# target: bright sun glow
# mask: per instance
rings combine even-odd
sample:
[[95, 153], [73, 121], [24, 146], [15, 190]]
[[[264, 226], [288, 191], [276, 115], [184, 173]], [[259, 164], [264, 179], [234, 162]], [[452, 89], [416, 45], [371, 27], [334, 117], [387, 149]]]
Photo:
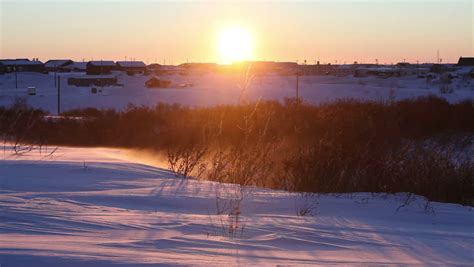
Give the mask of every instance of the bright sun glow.
[[253, 59], [253, 54], [254, 44], [253, 39], [250, 33], [246, 30], [240, 27], [230, 27], [221, 31], [218, 36], [218, 54], [220, 63], [227, 64], [238, 61], [249, 60]]

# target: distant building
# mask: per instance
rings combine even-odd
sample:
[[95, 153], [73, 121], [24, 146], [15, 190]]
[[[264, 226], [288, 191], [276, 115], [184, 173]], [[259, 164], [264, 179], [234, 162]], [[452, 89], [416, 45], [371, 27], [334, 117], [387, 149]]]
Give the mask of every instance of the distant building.
[[400, 76], [417, 76], [420, 78], [425, 77], [431, 69], [432, 65], [420, 64], [413, 64], [402, 62], [404, 63], [398, 63], [394, 66], [398, 71]]
[[368, 68], [364, 68], [366, 67], [362, 68], [356, 68], [354, 71], [354, 72], [353, 76], [356, 77], [360, 77], [358, 78], [365, 77], [369, 76], [368, 72]]
[[145, 73], [147, 67], [145, 63], [141, 61], [117, 61], [116, 65], [118, 70], [124, 71], [128, 73]]
[[60, 71], [69, 72], [86, 72], [87, 68], [87, 62], [73, 62], [72, 64], [68, 65], [65, 66], [60, 68]]
[[161, 65], [156, 63], [152, 63], [154, 64], [149, 64], [146, 68], [146, 72], [144, 73], [149, 74], [161, 75], [164, 73], [159, 69], [161, 69]]
[[171, 83], [170, 81], [164, 80], [160, 80], [154, 77], [145, 82], [145, 86], [148, 88], [167, 88]]
[[152, 71], [159, 70], [161, 68], [161, 64], [155, 63], [151, 64], [150, 63], [147, 67], [148, 70]]
[[116, 70], [116, 65], [114, 61], [89, 61], [86, 66], [86, 73], [89, 75], [99, 75], [110, 74], [112, 70]]
[[398, 67], [409, 67], [412, 65], [410, 63], [406, 62], [400, 62], [395, 65]]
[[179, 65], [180, 68], [189, 70], [193, 69], [194, 70], [214, 70], [216, 69], [218, 65], [215, 63], [184, 63]]
[[31, 61], [28, 59], [8, 59], [4, 60], [0, 60], [0, 65], [1, 65], [4, 72], [43, 72], [44, 70], [44, 65], [41, 61], [35, 60]]
[[336, 65], [326, 64], [317, 64], [313, 65], [298, 65], [298, 73], [301, 73], [301, 75], [336, 75], [337, 73], [337, 67]]
[[91, 76], [87, 75], [89, 76], [77, 77], [72, 77], [68, 78], [68, 85], [71, 85], [81, 87], [97, 86], [99, 87], [117, 85], [117, 79], [116, 77], [108, 76]]
[[335, 76], [342, 77], [353, 75], [356, 69], [356, 66], [351, 64], [344, 64], [342, 65], [336, 65], [334, 69], [334, 73], [333, 73]]
[[382, 78], [396, 77], [400, 77], [402, 75], [401, 72], [400, 68], [396, 67], [380, 65], [361, 64], [356, 67], [354, 73], [354, 77], [363, 77], [374, 76]]
[[[401, 70], [398, 68], [389, 67], [385, 66], [380, 66], [373, 68], [369, 69], [368, 73], [369, 75], [378, 77], [383, 78], [398, 77], [402, 76], [402, 70]], [[405, 75], [409, 75], [408, 73]]]
[[[433, 64], [430, 68], [430, 72], [435, 73], [441, 74], [443, 73], [452, 72], [456, 70], [457, 68], [457, 66], [453, 64]], [[470, 65], [466, 65], [464, 66], [468, 66]]]
[[460, 57], [457, 65], [460, 66], [474, 66], [474, 57]]
[[48, 60], [44, 65], [46, 71], [51, 72], [59, 72], [64, 67], [73, 64], [73, 61], [68, 59], [61, 59], [57, 60]]
[[295, 62], [275, 62], [274, 64], [277, 71], [293, 71], [297, 70], [299, 65]]
[[185, 74], [189, 71], [180, 66], [170, 65], [160, 65], [159, 69], [156, 69], [154, 72], [155, 75], [172, 75], [181, 74]]

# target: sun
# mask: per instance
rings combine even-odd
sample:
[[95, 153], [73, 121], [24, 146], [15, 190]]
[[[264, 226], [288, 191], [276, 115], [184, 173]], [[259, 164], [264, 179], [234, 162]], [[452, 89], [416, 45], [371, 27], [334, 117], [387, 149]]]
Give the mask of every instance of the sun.
[[225, 64], [229, 64], [238, 61], [250, 60], [253, 59], [254, 41], [250, 32], [245, 29], [241, 27], [235, 26], [231, 26], [233, 27], [228, 27], [222, 30], [218, 33], [217, 43], [218, 53], [218, 59], [220, 63]]

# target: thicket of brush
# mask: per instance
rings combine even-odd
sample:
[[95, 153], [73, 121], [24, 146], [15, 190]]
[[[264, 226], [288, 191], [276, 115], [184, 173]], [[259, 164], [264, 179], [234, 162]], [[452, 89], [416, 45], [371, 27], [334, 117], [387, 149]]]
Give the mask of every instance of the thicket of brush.
[[71, 111], [64, 114], [70, 118], [45, 119], [43, 112], [29, 108], [20, 103], [10, 108], [0, 108], [0, 130], [6, 140], [18, 143], [22, 142], [85, 146], [113, 146], [154, 149], [167, 155], [170, 167], [179, 176], [186, 177], [193, 176], [211, 180], [307, 192], [409, 192], [422, 195], [434, 201], [453, 202], [468, 205], [474, 205], [474, 161], [472, 155], [472, 143], [474, 135], [474, 101], [451, 104], [436, 97], [424, 97], [417, 99], [386, 103], [349, 100], [343, 100], [316, 106], [306, 104], [294, 99], [288, 99], [283, 103], [269, 101], [232, 106], [222, 106], [206, 108], [192, 108], [175, 105], [160, 104], [153, 108], [131, 106], [124, 111], [87, 109]]

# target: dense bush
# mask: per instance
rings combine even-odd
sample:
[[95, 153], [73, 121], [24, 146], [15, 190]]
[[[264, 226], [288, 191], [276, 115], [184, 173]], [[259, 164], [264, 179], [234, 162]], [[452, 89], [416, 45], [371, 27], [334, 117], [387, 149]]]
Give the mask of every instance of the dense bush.
[[[221, 106], [205, 108], [192, 108], [176, 105], [160, 104], [153, 108], [130, 106], [125, 111], [88, 109], [65, 112], [63, 118], [45, 118], [43, 112], [25, 107], [0, 108], [0, 130], [5, 139], [64, 145], [89, 146], [112, 146], [153, 149], [169, 154], [176, 166], [198, 157], [199, 174], [206, 179], [307, 192], [411, 192], [425, 196], [432, 200], [452, 202], [473, 205], [474, 187], [474, 165], [471, 152], [474, 133], [474, 101], [452, 104], [435, 97], [423, 97], [416, 99], [385, 103], [350, 100], [342, 100], [316, 106], [306, 104], [294, 99], [288, 99], [283, 103], [269, 101], [235, 106]], [[192, 175], [188, 166], [180, 166], [188, 172], [184, 176]], [[180, 155], [186, 155], [186, 160], [180, 161]], [[200, 155], [192, 155], [193, 151], [199, 151]]]

